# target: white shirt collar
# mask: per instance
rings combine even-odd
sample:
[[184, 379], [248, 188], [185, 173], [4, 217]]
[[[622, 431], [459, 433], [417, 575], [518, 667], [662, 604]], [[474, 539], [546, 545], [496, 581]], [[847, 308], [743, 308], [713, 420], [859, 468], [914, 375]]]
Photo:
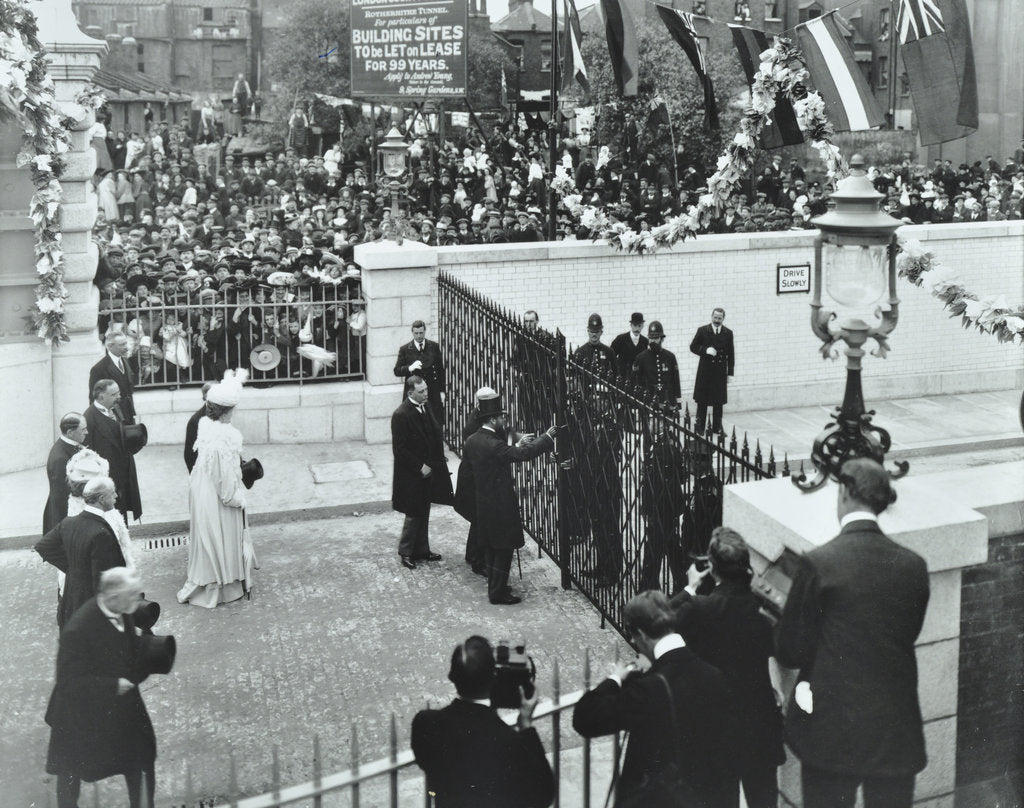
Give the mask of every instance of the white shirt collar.
[[496, 433], [496, 430], [491, 426], [486, 424], [481, 427], [481, 428], [485, 430], [491, 431], [492, 433]]
[[658, 640], [654, 647], [653, 652], [655, 660], [659, 659], [661, 656], [670, 651], [685, 647], [685, 643], [682, 637], [677, 633], [670, 633]]
[[420, 411], [424, 405], [416, 402], [411, 397], [407, 397], [407, 399], [412, 406]]
[[82, 448], [82, 444], [69, 438], [64, 435], [60, 435], [60, 440], [73, 446], [80, 448]]
[[470, 703], [484, 706], [489, 707], [491, 706], [491, 702], [490, 698], [480, 699], [472, 699], [459, 696], [458, 698], [463, 701]]
[[109, 417], [114, 417], [111, 409], [109, 409], [98, 403], [98, 401], [94, 401], [93, 403], [97, 410], [98, 410], [103, 414]]
[[639, 340], [641, 336], [639, 333], [635, 334], [633, 332], [629, 332], [630, 338], [634, 346], [638, 345]]
[[83, 508], [83, 512], [91, 513], [99, 516], [105, 519], [105, 512], [91, 505], [86, 504]]
[[103, 614], [111, 619], [120, 619], [122, 615], [120, 615], [106, 607], [101, 597], [97, 597], [96, 601], [98, 606]]
[[114, 355], [108, 351], [106, 352], [116, 367], [121, 368], [123, 367], [123, 363], [120, 357]]
[[418, 350], [422, 351], [425, 347], [425, 340], [423, 343], [417, 342], [414, 339], [414, 344]]
[[852, 522], [865, 520], [875, 522], [877, 525], [878, 521], [877, 516], [873, 513], [865, 511], [854, 511], [847, 514], [840, 519], [840, 527], [842, 528]]

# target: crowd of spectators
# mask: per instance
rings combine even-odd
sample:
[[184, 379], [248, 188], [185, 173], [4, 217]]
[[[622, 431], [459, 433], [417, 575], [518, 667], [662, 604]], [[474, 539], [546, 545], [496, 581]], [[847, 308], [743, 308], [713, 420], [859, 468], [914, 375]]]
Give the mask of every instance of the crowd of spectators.
[[[398, 236], [440, 246], [544, 240], [552, 177], [547, 165], [549, 130], [543, 126], [495, 125], [486, 139], [478, 126], [450, 139], [411, 137], [409, 185], [402, 198], [403, 222], [393, 223], [390, 193], [372, 180], [373, 147], [369, 136], [347, 149], [332, 144], [321, 154], [313, 153], [314, 138], [305, 135], [262, 153], [232, 154], [226, 131], [210, 144], [201, 124], [153, 122], [144, 134], [108, 131], [96, 185], [99, 209], [95, 233], [101, 255], [96, 281], [101, 291], [101, 333], [111, 327], [128, 332], [138, 384], [218, 379], [226, 367], [248, 366], [253, 347], [270, 344], [279, 348], [286, 376], [311, 375], [329, 369], [332, 363], [295, 355], [298, 347], [311, 344], [338, 355], [335, 373], [359, 373], [366, 316], [361, 300], [359, 267], [352, 261], [354, 244]], [[693, 204], [706, 189], [704, 168], [690, 165], [676, 169], [641, 149], [635, 121], [629, 121], [615, 146], [592, 144], [588, 133], [559, 137], [559, 173], [571, 177], [584, 203], [601, 207], [609, 216], [641, 231], [658, 226]], [[884, 209], [908, 223], [994, 221], [1021, 218], [1024, 175], [1020, 153], [1000, 164], [991, 157], [955, 168], [950, 160], [936, 160], [931, 168], [914, 164], [908, 155], [898, 164], [870, 167], [869, 176], [885, 196]], [[733, 194], [707, 230], [714, 233], [804, 229], [827, 208], [828, 186], [796, 160], [773, 154], [765, 167]], [[561, 206], [556, 210], [557, 239], [585, 239], [594, 237]]]

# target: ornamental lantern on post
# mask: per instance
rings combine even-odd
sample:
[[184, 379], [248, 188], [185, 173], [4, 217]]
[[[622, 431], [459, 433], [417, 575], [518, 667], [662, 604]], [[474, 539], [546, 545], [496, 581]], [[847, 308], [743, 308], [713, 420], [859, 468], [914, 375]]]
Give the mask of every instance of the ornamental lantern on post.
[[377, 145], [379, 176], [388, 178], [385, 184], [391, 196], [392, 238], [401, 245], [405, 225], [401, 220], [399, 201], [399, 193], [409, 187], [409, 181], [403, 182], [401, 178], [408, 173], [409, 147], [404, 137], [397, 127], [393, 125], [382, 142]]
[[[892, 442], [888, 431], [870, 423], [875, 410], [865, 411], [861, 380], [861, 361], [868, 338], [878, 343], [872, 355], [884, 358], [888, 350], [887, 337], [897, 326], [899, 302], [895, 287], [896, 231], [903, 223], [878, 209], [883, 195], [877, 192], [866, 175], [863, 158], [857, 154], [850, 160], [850, 175], [837, 183], [833, 209], [812, 220], [820, 232], [816, 240], [811, 319], [812, 331], [823, 341], [822, 354], [827, 358], [837, 356], [836, 342], [844, 342], [847, 361], [847, 378], [843, 404], [834, 411], [832, 420], [815, 440], [810, 458], [818, 473], [809, 482], [802, 471], [792, 475], [793, 483], [806, 492], [817, 490], [830, 478], [837, 480], [842, 463], [851, 458], [868, 457], [882, 464]], [[894, 479], [906, 475], [910, 464], [898, 461], [890, 474]], [[823, 293], [830, 300], [831, 309], [822, 305]]]

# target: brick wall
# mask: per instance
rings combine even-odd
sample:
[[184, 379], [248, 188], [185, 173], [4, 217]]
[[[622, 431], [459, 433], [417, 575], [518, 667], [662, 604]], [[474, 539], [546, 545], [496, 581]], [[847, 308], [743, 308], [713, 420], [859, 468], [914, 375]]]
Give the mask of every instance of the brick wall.
[[[739, 407], [771, 407], [839, 403], [845, 374], [845, 361], [824, 361], [818, 352], [820, 344], [809, 328], [809, 294], [776, 295], [776, 264], [813, 263], [813, 232], [704, 236], [650, 256], [625, 255], [602, 244], [582, 242], [439, 248], [439, 267], [515, 312], [536, 308], [545, 328], [561, 328], [572, 344], [583, 342], [588, 314], [597, 311], [604, 317], [606, 342], [625, 329], [634, 309], [662, 322], [668, 336], [666, 347], [677, 354], [685, 389], [696, 370], [696, 359], [687, 349], [696, 327], [709, 321], [711, 308], [723, 306], [736, 340], [736, 376], [730, 387], [730, 403]], [[1024, 363], [1019, 345], [999, 345], [992, 337], [962, 329], [958, 319], [950, 319], [931, 293], [899, 280], [900, 322], [890, 339], [891, 352], [886, 360], [866, 357], [863, 378], [869, 408], [871, 399], [1024, 387]], [[965, 286], [983, 296], [1005, 294], [1011, 304], [1024, 300], [1024, 222], [907, 227], [902, 232], [932, 248], [943, 264], [957, 269]], [[436, 322], [436, 291], [430, 320]]]
[[1013, 774], [1024, 775], [1024, 534], [1018, 533], [990, 539], [988, 563], [965, 569], [962, 574], [960, 661], [958, 710], [957, 790]]

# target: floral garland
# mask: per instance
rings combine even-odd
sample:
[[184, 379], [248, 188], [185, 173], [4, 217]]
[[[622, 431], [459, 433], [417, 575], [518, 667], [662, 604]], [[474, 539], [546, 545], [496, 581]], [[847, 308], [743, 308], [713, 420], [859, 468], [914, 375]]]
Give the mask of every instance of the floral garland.
[[688, 237], [695, 238], [699, 229], [709, 226], [713, 211], [722, 210], [735, 184], [752, 170], [758, 138], [771, 121], [771, 114], [780, 95], [792, 103], [799, 126], [820, 154], [830, 177], [838, 179], [846, 175], [848, 168], [832, 138], [834, 130], [825, 113], [824, 103], [819, 94], [807, 89], [808, 74], [802, 54], [786, 37], [775, 37], [773, 47], [760, 54], [761, 63], [751, 89], [751, 103], [740, 123], [740, 129], [718, 159], [716, 172], [708, 179], [708, 192], [699, 197], [697, 205], [688, 207], [688, 211], [647, 232], [639, 233], [594, 207], [582, 205], [582, 196], [575, 193], [563, 196], [562, 202], [582, 226], [596, 233], [595, 240], [603, 240], [620, 250], [643, 253], [670, 246]]
[[974, 327], [984, 332], [994, 334], [1000, 343], [1011, 342], [1018, 337], [1024, 344], [1024, 305], [1011, 307], [1004, 296], [982, 298], [966, 290], [959, 282], [955, 271], [940, 264], [933, 253], [916, 240], [899, 238], [900, 251], [896, 261], [898, 274], [917, 286], [927, 289], [949, 309], [952, 317], [959, 315], [965, 328]]
[[29, 209], [35, 232], [34, 255], [39, 282], [36, 288], [36, 304], [31, 313], [35, 333], [53, 346], [69, 339], [64, 310], [67, 293], [63, 280], [63, 259], [59, 214], [62, 191], [59, 179], [65, 167], [64, 157], [71, 145], [66, 125], [83, 121], [88, 114], [87, 107], [94, 109], [103, 104], [103, 97], [94, 92], [83, 93], [68, 111], [72, 118], [62, 118], [58, 110], [53, 81], [48, 74], [44, 50], [38, 36], [37, 20], [24, 0], [0, 0], [0, 122], [16, 121], [23, 131], [23, 145], [17, 157], [18, 167], [30, 166], [34, 190]]

